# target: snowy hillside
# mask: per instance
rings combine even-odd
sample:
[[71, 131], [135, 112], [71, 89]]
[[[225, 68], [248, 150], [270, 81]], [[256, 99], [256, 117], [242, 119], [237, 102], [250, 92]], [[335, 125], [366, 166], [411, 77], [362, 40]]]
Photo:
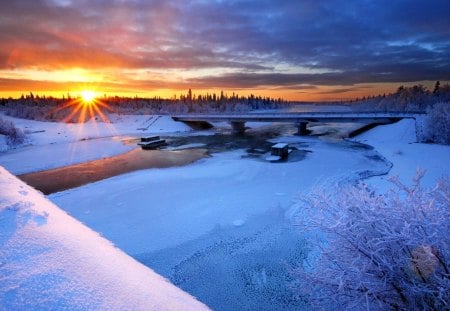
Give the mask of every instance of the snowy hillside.
[[4, 169], [0, 167], [0, 309], [5, 310], [94, 310], [206, 310], [206, 307], [184, 292], [171, 284], [153, 271], [140, 264], [115, 247], [109, 242], [65, 213], [33, 189], [18, 180]]

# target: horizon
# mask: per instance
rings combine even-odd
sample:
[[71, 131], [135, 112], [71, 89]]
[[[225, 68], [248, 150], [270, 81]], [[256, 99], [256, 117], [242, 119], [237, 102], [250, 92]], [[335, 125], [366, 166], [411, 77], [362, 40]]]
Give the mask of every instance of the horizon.
[[447, 17], [450, 7], [450, 1], [438, 0], [426, 4], [418, 0], [364, 2], [354, 1], [264, 1], [135, 1], [125, 4], [120, 1], [101, 2], [97, 1], [39, 0], [31, 2], [18, 0], [2, 4], [0, 31], [0, 98], [16, 98], [30, 93], [60, 98], [68, 93], [77, 95], [86, 90], [96, 92], [101, 97], [110, 96], [171, 99], [192, 89], [196, 94], [219, 93], [262, 96], [296, 102], [316, 102], [347, 101], [365, 97], [393, 93], [400, 85], [409, 86], [421, 84], [431, 90], [437, 80], [443, 85], [450, 82], [450, 22]]
[[[189, 89], [184, 92], [176, 93], [166, 97], [158, 95], [148, 96], [141, 96], [129, 94], [109, 94], [91, 90], [93, 89], [82, 88], [72, 93], [70, 92], [53, 95], [44, 93], [35, 93], [31, 91], [27, 92], [18, 92], [19, 96], [0, 97], [0, 100], [42, 99], [45, 100], [61, 100], [86, 99], [86, 92], [90, 98], [88, 101], [96, 100], [97, 101], [117, 99], [130, 99], [176, 101], [189, 101], [193, 102], [202, 101], [220, 101], [223, 94], [225, 100], [246, 99], [252, 98], [256, 99], [260, 98], [266, 100], [284, 102], [290, 104], [317, 104], [342, 103], [361, 102], [369, 99], [382, 98], [395, 95], [400, 88], [412, 88], [418, 86], [422, 86], [430, 95], [434, 95], [432, 90], [439, 83], [439, 87], [450, 87], [450, 83], [446, 82], [436, 81], [432, 84], [431, 81], [428, 85], [420, 84], [412, 84], [392, 86], [392, 90], [388, 93], [381, 93], [369, 95], [364, 95], [361, 97], [328, 99], [315, 101], [299, 100], [291, 100], [280, 97], [277, 98], [268, 96], [263, 96], [257, 93], [248, 92], [244, 95], [235, 92], [229, 93], [223, 90], [210, 90], [205, 93], [197, 93], [196, 90]], [[191, 100], [188, 96], [192, 96]]]

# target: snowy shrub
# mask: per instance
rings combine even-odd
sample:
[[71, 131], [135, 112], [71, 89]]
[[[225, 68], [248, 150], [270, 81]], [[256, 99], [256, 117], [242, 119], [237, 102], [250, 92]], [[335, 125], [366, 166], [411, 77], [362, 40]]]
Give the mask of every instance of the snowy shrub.
[[23, 131], [15, 127], [13, 123], [10, 121], [5, 120], [1, 118], [0, 119], [0, 135], [5, 135], [6, 137], [6, 143], [10, 146], [14, 146], [23, 143], [25, 140], [25, 135]]
[[318, 254], [292, 271], [296, 277], [295, 289], [315, 307], [321, 306], [326, 309], [379, 310], [450, 310], [450, 249], [449, 245], [450, 227], [450, 179], [440, 180], [433, 189], [425, 189], [420, 185], [424, 172], [419, 170], [411, 186], [406, 186], [396, 178], [391, 178], [396, 187], [384, 195], [378, 195], [366, 185], [360, 184], [339, 189], [331, 194], [319, 189], [302, 200], [301, 213], [298, 217], [299, 224], [306, 229], [315, 229], [317, 240], [313, 241], [318, 248]]
[[447, 103], [440, 102], [427, 109], [427, 118], [425, 126], [425, 140], [428, 141], [437, 143], [450, 145], [450, 102], [445, 102]]

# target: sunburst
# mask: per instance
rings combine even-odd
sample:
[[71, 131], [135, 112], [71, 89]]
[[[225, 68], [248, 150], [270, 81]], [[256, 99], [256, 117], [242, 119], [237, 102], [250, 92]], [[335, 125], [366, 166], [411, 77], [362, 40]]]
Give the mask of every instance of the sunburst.
[[97, 92], [90, 90], [84, 90], [79, 92], [79, 96], [75, 99], [70, 100], [61, 105], [55, 109], [51, 112], [52, 114], [57, 113], [62, 110], [68, 112], [65, 116], [61, 121], [66, 122], [84, 123], [91, 119], [97, 119], [98, 116], [104, 123], [111, 123], [104, 111], [107, 110], [111, 112], [115, 112], [107, 103], [102, 101], [98, 96]]
[[89, 105], [93, 103], [97, 97], [97, 95], [94, 91], [90, 90], [82, 90], [80, 94], [83, 103]]

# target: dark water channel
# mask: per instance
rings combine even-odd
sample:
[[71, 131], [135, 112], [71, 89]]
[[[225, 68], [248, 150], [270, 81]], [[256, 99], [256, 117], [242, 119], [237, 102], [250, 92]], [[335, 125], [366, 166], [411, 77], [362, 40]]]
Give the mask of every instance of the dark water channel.
[[[233, 134], [230, 128], [218, 128], [214, 135], [196, 135], [163, 137], [168, 143], [169, 148], [158, 150], [142, 150], [138, 148], [126, 153], [106, 158], [73, 165], [44, 171], [20, 175], [21, 179], [45, 194], [49, 194], [65, 190], [133, 171], [151, 168], [160, 168], [187, 165], [211, 154], [241, 149], [245, 150], [247, 154], [242, 157], [264, 161], [269, 154], [272, 144], [269, 140], [282, 136], [292, 136], [297, 132], [293, 125], [281, 123], [250, 129], [243, 134]], [[312, 136], [330, 138], [332, 143], [345, 148], [368, 148], [368, 146], [348, 141], [342, 140], [343, 130], [333, 126], [327, 127], [322, 125], [318, 131], [312, 131]], [[286, 161], [291, 162], [303, 160], [311, 150], [308, 149], [309, 144], [307, 140], [303, 143], [298, 141], [290, 144], [291, 153]], [[136, 144], [140, 138], [124, 139], [123, 143]]]

